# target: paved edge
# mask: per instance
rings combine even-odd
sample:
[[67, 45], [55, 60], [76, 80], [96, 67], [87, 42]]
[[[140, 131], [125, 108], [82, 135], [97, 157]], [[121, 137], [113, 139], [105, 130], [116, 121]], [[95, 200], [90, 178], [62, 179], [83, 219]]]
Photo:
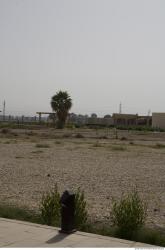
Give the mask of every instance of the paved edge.
[[[104, 236], [97, 234], [87, 233], [85, 232], [77, 231], [73, 234], [76, 235], [78, 235], [90, 238], [93, 238], [100, 239], [108, 241], [112, 241], [116, 242], [129, 244], [129, 246], [130, 248], [139, 247], [135, 245], [139, 244], [141, 245], [140, 248], [142, 247], [145, 248], [163, 248], [163, 247], [152, 245], [145, 243], [138, 242], [134, 241], [131, 241], [123, 239], [108, 236]], [[30, 222], [17, 220], [13, 219], [9, 219], [0, 217], [0, 221], [3, 221], [9, 223], [13, 223], [25, 225], [30, 226], [47, 229], [51, 229], [54, 230], [59, 231], [60, 228], [56, 227], [39, 224], [34, 223]]]

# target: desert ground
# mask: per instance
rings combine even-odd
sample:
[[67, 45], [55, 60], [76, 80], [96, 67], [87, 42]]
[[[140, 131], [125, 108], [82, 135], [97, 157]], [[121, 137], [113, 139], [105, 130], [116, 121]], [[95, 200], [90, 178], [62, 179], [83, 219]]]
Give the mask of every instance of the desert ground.
[[0, 129], [0, 203], [12, 204], [31, 209], [38, 209], [42, 195], [53, 187], [57, 183], [60, 193], [67, 189], [74, 191], [79, 187], [84, 190], [90, 218], [96, 222], [104, 221], [108, 221], [110, 216], [110, 210], [113, 198], [119, 199], [123, 193], [129, 193], [136, 186], [140, 195], [148, 203], [148, 211], [147, 224], [152, 227], [165, 228], [165, 133], [153, 132], [119, 131], [117, 140], [114, 129], [74, 129], [58, 130], [51, 128], [38, 128], [36, 129]]

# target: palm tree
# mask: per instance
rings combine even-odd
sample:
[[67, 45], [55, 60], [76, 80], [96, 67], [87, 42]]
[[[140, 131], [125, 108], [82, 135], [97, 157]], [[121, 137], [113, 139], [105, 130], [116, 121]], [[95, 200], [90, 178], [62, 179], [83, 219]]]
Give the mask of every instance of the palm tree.
[[59, 91], [52, 97], [51, 101], [51, 105], [52, 109], [56, 112], [58, 120], [57, 124], [57, 128], [64, 128], [65, 124], [68, 114], [69, 109], [72, 107], [72, 100], [69, 95], [66, 91]]

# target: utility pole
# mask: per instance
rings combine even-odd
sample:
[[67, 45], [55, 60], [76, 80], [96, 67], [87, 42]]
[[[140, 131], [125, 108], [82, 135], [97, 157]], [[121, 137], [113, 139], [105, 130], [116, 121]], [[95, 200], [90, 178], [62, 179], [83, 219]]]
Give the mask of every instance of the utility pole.
[[151, 112], [150, 108], [148, 111], [147, 118], [147, 126], [151, 125], [149, 124], [149, 120]]
[[5, 121], [5, 112], [6, 104], [4, 99], [3, 106], [3, 121]]
[[122, 112], [122, 103], [120, 101], [119, 108], [119, 114], [123, 113]]

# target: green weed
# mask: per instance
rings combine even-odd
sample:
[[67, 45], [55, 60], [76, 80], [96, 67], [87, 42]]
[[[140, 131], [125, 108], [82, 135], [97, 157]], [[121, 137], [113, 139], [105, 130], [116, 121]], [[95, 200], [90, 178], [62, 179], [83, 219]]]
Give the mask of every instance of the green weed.
[[135, 232], [145, 224], [145, 220], [147, 215], [147, 209], [146, 205], [140, 198], [137, 191], [135, 189], [133, 192], [127, 195], [123, 195], [120, 201], [113, 200], [111, 213], [112, 219], [111, 217], [114, 226], [117, 226], [119, 236], [122, 237], [126, 238], [131, 239], [132, 236], [134, 232]]

